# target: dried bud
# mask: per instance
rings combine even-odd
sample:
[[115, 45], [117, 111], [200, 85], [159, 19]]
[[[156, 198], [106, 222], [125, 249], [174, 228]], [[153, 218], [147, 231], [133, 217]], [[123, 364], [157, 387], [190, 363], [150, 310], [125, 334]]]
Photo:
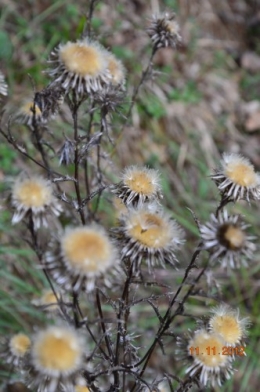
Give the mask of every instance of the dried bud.
[[125, 92], [123, 91], [119, 88], [115, 88], [112, 86], [108, 86], [99, 91], [94, 94], [94, 99], [95, 103], [108, 112], [112, 112], [117, 110], [115, 109], [120, 106], [123, 102], [125, 97]]
[[73, 163], [74, 159], [74, 142], [68, 139], [67, 138], [63, 145], [59, 151], [60, 156], [59, 163], [61, 165], [67, 165]]
[[35, 106], [36, 104], [39, 108], [42, 114], [42, 117], [45, 121], [51, 117], [55, 116], [58, 112], [61, 104], [63, 103], [64, 91], [61, 87], [53, 85], [51, 85], [39, 92], [35, 93], [34, 100]]
[[149, 35], [154, 45], [154, 49], [158, 49], [162, 47], [168, 47], [177, 48], [175, 47], [181, 43], [181, 37], [179, 33], [179, 26], [175, 19], [175, 14], [164, 13], [166, 14], [158, 16], [154, 16], [150, 26], [147, 30], [148, 35]]

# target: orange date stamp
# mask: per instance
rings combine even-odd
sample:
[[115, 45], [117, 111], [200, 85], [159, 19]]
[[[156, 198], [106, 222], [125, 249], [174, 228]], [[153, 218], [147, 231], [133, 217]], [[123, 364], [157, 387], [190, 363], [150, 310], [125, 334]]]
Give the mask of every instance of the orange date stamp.
[[190, 354], [191, 356], [198, 355], [218, 355], [237, 356], [244, 356], [246, 355], [244, 346], [234, 346], [236, 347], [230, 346], [223, 346], [220, 350], [215, 347], [207, 346], [203, 351], [198, 347], [189, 347]]

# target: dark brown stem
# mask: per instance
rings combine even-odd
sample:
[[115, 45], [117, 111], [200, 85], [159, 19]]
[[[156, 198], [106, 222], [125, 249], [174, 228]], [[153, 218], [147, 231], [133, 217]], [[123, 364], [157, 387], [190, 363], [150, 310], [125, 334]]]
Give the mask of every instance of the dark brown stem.
[[77, 209], [80, 215], [81, 221], [84, 226], [85, 222], [85, 217], [83, 209], [81, 207], [82, 202], [81, 197], [79, 182], [79, 146], [77, 142], [78, 140], [78, 111], [80, 103], [78, 103], [75, 93], [73, 93], [73, 100], [72, 105], [73, 103], [72, 112], [73, 121], [74, 135], [75, 148], [74, 159], [74, 173], [75, 183], [74, 183], [76, 194], [78, 207]]

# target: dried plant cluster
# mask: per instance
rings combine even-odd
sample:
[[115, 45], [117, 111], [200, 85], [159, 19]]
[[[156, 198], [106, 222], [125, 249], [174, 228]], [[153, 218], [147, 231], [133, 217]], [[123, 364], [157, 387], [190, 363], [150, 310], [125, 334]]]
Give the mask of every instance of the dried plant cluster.
[[[1, 134], [7, 142], [23, 156], [25, 161], [33, 163], [26, 172], [15, 178], [5, 205], [13, 212], [12, 223], [23, 230], [24, 238], [37, 255], [37, 266], [45, 275], [50, 288], [44, 289], [41, 297], [33, 300], [32, 304], [47, 314], [46, 325], [7, 337], [1, 346], [1, 356], [29, 389], [38, 392], [187, 391], [191, 388], [220, 385], [232, 376], [237, 346], [244, 347], [248, 333], [249, 319], [240, 316], [239, 311], [222, 302], [220, 293], [215, 299], [221, 303], [209, 310], [207, 318], [199, 320], [194, 331], [184, 331], [176, 336], [175, 321], [184, 314], [185, 304], [196, 291], [198, 283], [204, 279], [206, 272], [220, 266], [227, 268], [228, 273], [252, 262], [256, 246], [248, 226], [239, 215], [233, 215], [227, 210], [229, 202], [260, 201], [260, 176], [246, 158], [236, 154], [224, 154], [219, 167], [211, 176], [219, 190], [221, 199], [218, 207], [206, 223], [197, 222], [200, 240], [189, 261], [182, 259], [182, 250], [185, 245], [185, 232], [163, 206], [163, 193], [159, 173], [151, 168], [133, 165], [124, 169], [121, 179], [113, 183], [107, 152], [114, 142], [113, 125], [114, 113], [122, 128], [129, 119], [140, 88], [151, 74], [153, 56], [161, 47], [177, 47], [181, 40], [179, 28], [174, 16], [167, 13], [153, 18], [147, 32], [151, 39], [151, 58], [132, 97], [127, 116], [122, 116], [122, 103], [127, 100], [126, 71], [121, 61], [92, 37], [90, 31], [77, 41], [60, 44], [50, 55], [48, 72], [51, 82], [42, 91], [36, 92], [33, 99], [23, 104], [14, 119], [1, 127]], [[165, 342], [171, 336], [171, 351], [182, 362], [187, 374], [182, 380], [172, 371], [153, 371], [150, 365], [153, 354], [161, 350], [167, 356]], [[148, 345], [144, 346], [143, 340], [147, 330], [137, 331], [131, 315], [137, 303], [144, 303], [152, 308], [157, 318], [157, 323]], [[70, 114], [73, 137], [65, 133], [57, 137], [49, 121], [57, 115], [65, 104]], [[104, 227], [104, 218], [99, 209], [101, 198], [116, 198], [118, 222], [115, 227]], [[179, 265], [184, 272], [179, 286], [167, 287], [159, 283], [157, 271], [163, 267], [171, 274]], [[18, 123], [25, 124], [28, 137], [34, 149], [14, 135]], [[0, 95], [7, 96], [7, 87], [4, 77], [0, 73]], [[156, 302], [162, 299], [168, 304], [162, 311]], [[223, 347], [228, 347], [233, 355], [223, 354]], [[92, 315], [86, 312], [86, 308], [92, 308]], [[174, 390], [173, 381], [179, 385]], [[59, 122], [66, 121], [61, 115]]]

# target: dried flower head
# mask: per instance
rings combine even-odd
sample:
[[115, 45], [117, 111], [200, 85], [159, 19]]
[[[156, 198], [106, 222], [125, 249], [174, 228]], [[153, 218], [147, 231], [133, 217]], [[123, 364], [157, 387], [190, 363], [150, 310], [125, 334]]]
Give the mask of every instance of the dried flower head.
[[56, 296], [52, 289], [47, 289], [45, 290], [44, 290], [41, 296], [32, 300], [32, 304], [45, 310], [49, 312], [55, 312], [60, 309], [59, 308], [59, 303], [62, 299], [61, 294], [56, 292]]
[[57, 114], [64, 100], [64, 91], [61, 87], [54, 84], [55, 85], [51, 85], [39, 92], [35, 93], [34, 102], [36, 107], [41, 111], [41, 115], [44, 122], [53, 117]]
[[256, 200], [260, 200], [260, 174], [255, 172], [253, 165], [249, 161], [249, 160], [243, 157], [238, 154], [225, 154], [224, 152], [220, 168], [215, 170], [215, 173], [211, 177], [215, 182], [223, 197], [226, 197], [236, 201], [236, 200], [243, 199], [250, 201], [250, 199]]
[[66, 326], [51, 326], [35, 334], [32, 345], [30, 359], [28, 366], [29, 374], [29, 387], [37, 389], [39, 391], [54, 392], [62, 386], [64, 391], [68, 392], [73, 390], [73, 379], [75, 375], [80, 369], [83, 363], [83, 357], [85, 345], [83, 340], [77, 331]]
[[221, 335], [227, 345], [231, 346], [235, 346], [242, 343], [247, 334], [247, 329], [250, 324], [249, 318], [241, 318], [239, 314], [239, 309], [233, 309], [227, 305], [223, 304], [216, 307], [212, 310], [212, 315], [209, 320], [209, 327], [212, 332]]
[[47, 226], [46, 214], [52, 213], [58, 216], [62, 210], [61, 206], [53, 194], [53, 190], [50, 182], [42, 177], [33, 175], [29, 177], [21, 176], [17, 178], [12, 188], [11, 199], [12, 205], [16, 210], [12, 219], [12, 223], [15, 224], [19, 222], [27, 215], [31, 213], [35, 228], [38, 229], [42, 225]]
[[15, 121], [29, 126], [31, 128], [36, 124], [42, 124], [46, 123], [46, 119], [43, 116], [42, 110], [40, 108], [35, 101], [28, 100], [20, 107], [15, 117]]
[[186, 373], [192, 376], [200, 370], [200, 383], [205, 386], [208, 384], [212, 385], [213, 387], [217, 385], [221, 386], [223, 379], [229, 379], [233, 372], [232, 365], [232, 357], [223, 354], [223, 347], [225, 347], [225, 341], [220, 335], [208, 332], [206, 329], [200, 329], [195, 332], [193, 336], [189, 341], [187, 347], [187, 356], [191, 356], [193, 360], [191, 365], [187, 368]]
[[117, 195], [126, 205], [136, 205], [142, 203], [149, 202], [162, 199], [160, 180], [158, 172], [156, 170], [147, 168], [147, 167], [130, 166], [125, 169], [122, 176], [122, 181], [115, 185], [111, 187], [111, 191]]
[[7, 96], [8, 92], [8, 87], [5, 81], [4, 75], [3, 75], [1, 71], [0, 72], [0, 95], [5, 96]]
[[51, 77], [53, 77], [56, 85], [60, 85], [67, 93], [71, 89], [75, 91], [78, 95], [94, 92], [102, 88], [102, 86], [111, 83], [111, 76], [108, 67], [108, 60], [106, 50], [96, 42], [92, 41], [87, 38], [85, 38], [76, 42], [69, 42], [56, 48], [51, 54], [50, 60], [49, 62], [54, 64], [55, 68], [48, 71]]
[[248, 236], [245, 230], [248, 226], [240, 221], [240, 216], [238, 215], [229, 216], [227, 210], [223, 210], [217, 217], [213, 214], [211, 216], [211, 221], [204, 225], [200, 225], [201, 240], [202, 238], [203, 243], [202, 247], [211, 253], [211, 260], [221, 259], [221, 262], [224, 267], [229, 266], [233, 268], [239, 267], [241, 265], [247, 265], [246, 259], [252, 259], [256, 247], [252, 240], [255, 238], [252, 236]]
[[181, 43], [181, 37], [179, 33], [179, 26], [175, 19], [175, 14], [166, 13], [159, 16], [153, 16], [150, 27], [146, 30], [151, 39], [153, 43], [155, 49], [158, 49], [162, 47], [170, 47], [174, 48]]
[[25, 356], [28, 352], [30, 348], [31, 342], [30, 338], [25, 334], [23, 333], [18, 333], [14, 335], [9, 339], [7, 339], [2, 350], [1, 351], [1, 356], [5, 361], [7, 363], [16, 366], [20, 365], [21, 361], [23, 360]]
[[125, 79], [125, 69], [121, 61], [116, 58], [111, 52], [107, 52], [108, 65], [108, 69], [110, 73], [111, 77], [111, 84], [114, 86], [119, 86], [124, 87]]
[[124, 101], [125, 97], [125, 92], [120, 89], [120, 88], [111, 85], [104, 87], [102, 90], [98, 91], [94, 94], [94, 99], [95, 103], [101, 107], [106, 112], [113, 112], [115, 111], [120, 114], [119, 110]]
[[102, 277], [105, 284], [110, 286], [110, 275], [118, 273], [118, 266], [119, 262], [115, 246], [111, 241], [103, 228], [97, 225], [86, 226], [66, 229], [64, 233], [60, 238], [58, 244], [54, 244], [53, 251], [47, 252], [46, 257], [47, 267], [56, 282], [67, 290], [73, 289], [76, 292], [82, 289], [91, 292], [94, 288], [96, 279]]
[[150, 268], [159, 262], [163, 266], [167, 263], [175, 266], [178, 261], [175, 255], [176, 251], [183, 242], [183, 235], [182, 231], [177, 224], [169, 215], [158, 209], [156, 205], [145, 205], [129, 209], [127, 214], [122, 215], [120, 219], [121, 226], [113, 230], [118, 236], [122, 244], [121, 257], [128, 259], [135, 263], [135, 267], [138, 267], [142, 260], [145, 260]]

